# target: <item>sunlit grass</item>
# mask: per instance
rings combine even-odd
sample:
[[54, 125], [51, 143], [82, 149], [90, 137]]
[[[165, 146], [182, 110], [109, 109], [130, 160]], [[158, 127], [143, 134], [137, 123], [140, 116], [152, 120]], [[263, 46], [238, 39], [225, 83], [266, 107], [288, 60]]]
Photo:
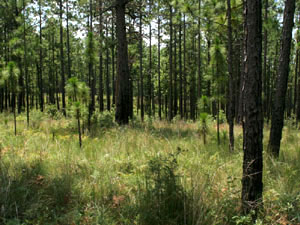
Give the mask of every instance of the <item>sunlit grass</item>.
[[[0, 194], [5, 197], [0, 199], [0, 223], [31, 224], [152, 224], [144, 219], [147, 212], [142, 209], [153, 207], [153, 196], [146, 193], [149, 188], [159, 193], [166, 191], [156, 186], [149, 187], [149, 183], [156, 181], [155, 173], [149, 169], [151, 160], [169, 160], [181, 149], [174, 163], [178, 166], [175, 172], [179, 186], [184, 189], [184, 217], [182, 224], [236, 224], [240, 217], [240, 204], [242, 169], [242, 126], [235, 126], [236, 143], [235, 152], [229, 153], [227, 125], [221, 125], [221, 146], [217, 144], [215, 121], [208, 121], [208, 144], [204, 145], [200, 133], [200, 123], [177, 121], [172, 123], [156, 120], [148, 120], [144, 123], [133, 121], [130, 125], [123, 127], [114, 126], [101, 128], [99, 123], [90, 133], [86, 129], [83, 136], [83, 148], [79, 147], [75, 123], [71, 118], [55, 120], [46, 115], [33, 113], [32, 117], [34, 121], [28, 129], [25, 115], [18, 116], [18, 135], [14, 136], [12, 117], [1, 115], [0, 133], [1, 149]], [[271, 159], [265, 151], [264, 162], [264, 210], [259, 218], [266, 224], [282, 224], [287, 221], [289, 225], [300, 223], [299, 205], [300, 199], [300, 165], [299, 132], [291, 127], [284, 129], [280, 160]], [[264, 146], [266, 150], [268, 135], [268, 127], [264, 134]], [[168, 177], [164, 177], [158, 182], [171, 182]], [[161, 224], [176, 224], [170, 220]]]

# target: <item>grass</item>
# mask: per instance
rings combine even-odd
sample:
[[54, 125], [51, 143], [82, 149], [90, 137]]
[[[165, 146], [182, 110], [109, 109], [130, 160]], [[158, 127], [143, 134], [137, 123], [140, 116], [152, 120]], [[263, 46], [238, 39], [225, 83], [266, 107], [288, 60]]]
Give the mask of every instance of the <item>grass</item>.
[[[208, 224], [251, 224], [248, 218], [240, 214], [241, 177], [242, 173], [242, 128], [237, 125], [235, 129], [236, 141], [235, 153], [230, 153], [228, 149], [227, 125], [222, 125], [222, 144], [217, 146], [215, 123], [211, 120], [208, 124], [207, 144], [204, 146], [200, 133], [200, 123], [178, 121], [171, 123], [155, 120], [142, 123], [136, 120], [126, 127], [119, 127], [110, 122], [100, 129], [100, 124], [96, 125], [91, 133], [85, 132], [83, 139], [83, 148], [79, 148], [75, 122], [71, 118], [54, 120], [49, 115], [32, 112], [33, 123], [27, 130], [25, 114], [18, 116], [18, 135], [14, 137], [12, 116], [1, 114], [0, 135], [1, 148], [0, 175], [0, 224], [99, 224], [103, 225], [124, 224], [158, 225], [187, 224], [195, 225]], [[290, 125], [284, 128], [281, 154], [279, 160], [271, 159], [265, 152], [264, 163], [264, 209], [260, 214], [257, 224], [300, 224], [300, 169], [299, 132]], [[268, 141], [268, 127], [265, 127], [264, 146]]]

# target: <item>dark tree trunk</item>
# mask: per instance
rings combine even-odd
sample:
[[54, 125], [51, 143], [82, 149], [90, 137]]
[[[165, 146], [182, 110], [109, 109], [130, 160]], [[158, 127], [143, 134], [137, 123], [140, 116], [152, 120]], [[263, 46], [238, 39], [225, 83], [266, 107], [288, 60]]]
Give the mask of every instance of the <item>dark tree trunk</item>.
[[[89, 86], [91, 90], [90, 93], [89, 111], [88, 120], [88, 129], [90, 132], [92, 123], [91, 125], [92, 116], [95, 110], [95, 88], [94, 72], [93, 57], [92, 55], [88, 55], [89, 59], [88, 68], [89, 71], [88, 76]], [[91, 49], [88, 51], [92, 51], [88, 54], [93, 54], [93, 49], [90, 47], [94, 44], [92, 42], [94, 41], [93, 32], [93, 0], [89, 0], [89, 6], [90, 10], [89, 15], [89, 24], [88, 22], [89, 27], [89, 31], [88, 36], [91, 35], [91, 37], [88, 37], [90, 42], [92, 43], [88, 43], [90, 46], [87, 47]]]
[[[241, 123], [243, 122], [244, 104], [244, 94], [245, 76], [245, 61], [243, 58], [241, 65], [240, 83], [239, 90], [239, 100], [237, 123]], [[242, 46], [240, 50], [241, 50], [241, 55], [245, 57], [245, 56], [247, 49], [246, 50], [247, 44], [247, 37], [245, 34], [242, 40], [241, 38], [241, 44]], [[245, 12], [244, 15], [244, 23], [243, 25], [244, 33], [246, 33], [247, 18]], [[244, 12], [246, 9], [246, 0], [243, 0], [243, 4]]]
[[118, 59], [117, 64], [118, 70], [116, 85], [116, 120], [118, 124], [128, 124], [129, 120], [130, 112], [130, 83], [129, 79], [130, 77], [129, 73], [128, 60], [128, 49], [126, 35], [125, 12], [125, 7], [129, 0], [118, 0], [116, 6], [116, 26], [118, 45]]
[[23, 104], [24, 88], [24, 81], [23, 83], [24, 77], [24, 72], [21, 61], [21, 57], [19, 60], [18, 58], [19, 62], [18, 65], [19, 63], [20, 74], [18, 80], [18, 84], [20, 91], [19, 89], [18, 98], [18, 114], [20, 114], [22, 112], [23, 108]]
[[293, 113], [296, 114], [297, 97], [297, 92], [298, 92], [297, 88], [298, 80], [298, 71], [299, 63], [298, 65], [299, 59], [299, 50], [297, 50], [296, 53], [296, 57], [295, 61], [296, 59], [295, 66], [295, 71], [294, 86], [294, 96], [293, 109]]
[[[26, 30], [26, 13], [25, 0], [23, 0], [24, 17], [23, 26], [23, 32], [24, 50], [24, 68], [25, 76], [26, 94], [26, 111], [27, 125], [27, 129], [29, 126], [30, 118], [29, 113], [30, 109], [29, 108], [29, 80], [28, 73], [27, 56], [27, 47]], [[2, 107], [1, 108], [2, 110]]]
[[[91, 130], [91, 119], [93, 114], [95, 110], [95, 101], [96, 89], [94, 67], [94, 63], [93, 56], [90, 55], [89, 57], [90, 57], [88, 68], [89, 78], [89, 86], [91, 90], [90, 93], [89, 113], [88, 116], [88, 129]], [[89, 20], [90, 18], [89, 27], [89, 32], [91, 36], [91, 37], [90, 41], [93, 42], [89, 44], [93, 47], [94, 47], [93, 41], [94, 43], [93, 28], [93, 0], [90, 0], [89, 3], [90, 7]], [[92, 51], [91, 54], [93, 54], [94, 49], [91, 48], [90, 50]]]
[[[103, 53], [102, 55], [103, 47], [103, 31], [102, 33], [103, 25], [103, 16], [101, 12], [99, 19], [99, 33], [100, 37], [99, 50], [99, 106], [100, 112], [104, 111], [104, 106], [103, 89]], [[99, 1], [100, 6], [100, 10], [102, 10], [103, 1]]]
[[183, 24], [184, 30], [183, 38], [184, 38], [183, 42], [184, 47], [183, 45], [183, 91], [184, 93], [183, 104], [184, 118], [187, 119], [187, 81], [186, 64], [186, 16], [184, 13], [184, 20]]
[[242, 69], [241, 65], [243, 60], [242, 57], [242, 41], [239, 41], [243, 38], [240, 38], [237, 34], [237, 30], [236, 33], [236, 37], [238, 37], [236, 41], [236, 43], [238, 46], [238, 47], [235, 52], [236, 58], [236, 63], [235, 82], [235, 120], [238, 124], [239, 106], [240, 89], [240, 85]]
[[49, 41], [48, 55], [49, 61], [48, 60], [49, 74], [49, 83], [48, 87], [49, 97], [50, 104], [55, 104], [55, 100], [54, 93], [55, 93], [54, 88], [54, 83], [55, 79], [54, 74], [54, 68], [52, 58], [53, 38], [53, 36], [50, 31], [49, 34]]
[[66, 117], [66, 109], [65, 92], [65, 79], [64, 64], [64, 60], [63, 39], [63, 27], [62, 23], [63, 17], [62, 19], [63, 9], [62, 0], [59, 1], [60, 9], [60, 53], [61, 71], [61, 82], [62, 100], [62, 107], [63, 113]]
[[286, 114], [286, 119], [290, 118], [291, 117], [292, 109], [292, 88], [288, 88], [287, 93], [287, 98], [286, 109], [287, 107]]
[[115, 28], [114, 15], [114, 11], [112, 11], [112, 21], [111, 28], [112, 32], [111, 34], [113, 43], [111, 48], [112, 54], [112, 91], [113, 95], [112, 104], [115, 105], [115, 43], [114, 45], [115, 37]]
[[140, 8], [139, 28], [139, 36], [140, 34], [139, 41], [139, 57], [140, 63], [139, 67], [140, 85], [140, 96], [141, 106], [140, 104], [141, 110], [141, 118], [143, 122], [144, 120], [144, 92], [143, 75], [143, 43], [142, 18], [143, 17], [142, 12], [142, 0], [141, 2]]
[[[173, 106], [174, 108], [174, 112], [173, 116], [175, 117], [177, 115], [178, 111], [178, 81], [177, 64], [177, 28], [176, 30], [177, 25], [177, 23], [174, 30], [174, 53], [173, 51], [174, 59], [174, 64], [173, 62], [174, 68], [174, 80], [173, 78], [174, 86], [174, 100]], [[175, 10], [175, 14], [176, 16], [176, 12]]]
[[228, 28], [228, 47], [227, 45], [228, 51], [228, 67], [229, 79], [229, 83], [228, 110], [228, 114], [229, 134], [229, 147], [230, 151], [234, 151], [234, 119], [235, 103], [234, 86], [233, 65], [233, 60], [232, 33], [231, 12], [231, 0], [227, 0], [227, 8]]
[[43, 75], [43, 64], [42, 57], [43, 59], [42, 44], [42, 21], [41, 0], [39, 0], [39, 30], [40, 28], [39, 37], [39, 45], [40, 43], [39, 50], [39, 83], [40, 105], [40, 109], [43, 113], [44, 107], [44, 100]]
[[[263, 84], [262, 82], [263, 87], [262, 87], [264, 99], [263, 97], [263, 113], [264, 117], [266, 115], [267, 107], [267, 97], [266, 99], [267, 93], [267, 63], [268, 45], [268, 33], [267, 26], [265, 26], [264, 31], [264, 56], [263, 73]], [[264, 20], [265, 24], [268, 24], [268, 9], [269, 5], [268, 4], [268, 0], [265, 0], [265, 11]]]
[[181, 14], [180, 12], [180, 16], [179, 33], [179, 108], [181, 119], [185, 118], [184, 117], [183, 106], [183, 83], [184, 79], [183, 78], [182, 61], [182, 27]]
[[[298, 124], [300, 116], [300, 107], [299, 107], [300, 101], [300, 88], [299, 90], [300, 82], [299, 80], [300, 76], [300, 50], [298, 49], [296, 50], [295, 75], [295, 79], [294, 96], [294, 114], [296, 115], [297, 127], [298, 125]], [[300, 21], [300, 13], [299, 11], [298, 18], [298, 31], [299, 33]], [[298, 34], [296, 41], [298, 44], [300, 41], [299, 36]], [[298, 114], [298, 109], [299, 109], [299, 113]]]
[[[150, 118], [152, 115], [151, 103], [152, 101], [152, 30], [151, 23], [149, 23], [149, 59], [148, 82], [148, 88], [147, 105], [147, 111]], [[151, 9], [151, 6], [150, 7]]]
[[67, 40], [67, 52], [68, 68], [68, 79], [70, 79], [72, 75], [71, 72], [71, 64], [70, 51], [71, 53], [70, 46], [70, 42], [69, 25], [69, 0], [67, 0], [66, 3], [66, 24]]
[[111, 96], [110, 84], [109, 67], [109, 54], [108, 37], [108, 21], [107, 19], [106, 26], [106, 42], [107, 40], [106, 46], [107, 44], [106, 49], [106, 94], [107, 106], [107, 110], [110, 111], [111, 109], [111, 98], [110, 100]]
[[[296, 114], [297, 126], [298, 126], [300, 119], [300, 56], [298, 56], [298, 64], [297, 62], [298, 66], [298, 85], [297, 100], [297, 110]], [[298, 53], [299, 55], [299, 50]]]
[[293, 23], [294, 18], [295, 6], [295, 0], [287, 0], [285, 4], [284, 18], [283, 27], [282, 37], [281, 50], [279, 58], [278, 73], [276, 87], [274, 102], [272, 109], [272, 114], [270, 136], [268, 149], [275, 157], [279, 157], [280, 145], [281, 140], [282, 136], [282, 130], [284, 122], [284, 116], [286, 95], [288, 79], [291, 47], [292, 33], [294, 22]]
[[12, 108], [13, 107], [14, 123], [14, 133], [16, 137], [17, 134], [17, 129], [16, 114], [16, 98], [14, 92], [13, 94], [13, 101], [12, 106], [13, 104]]
[[173, 118], [173, 48], [173, 43], [172, 45], [173, 39], [173, 12], [172, 5], [170, 5], [169, 8], [170, 17], [169, 19], [170, 33], [169, 50], [169, 86], [168, 90], [169, 94], [168, 101], [169, 101], [168, 105], [168, 119], [170, 122]]
[[[189, 87], [190, 93], [190, 119], [194, 120], [195, 122], [196, 116], [196, 103], [197, 99], [196, 92], [196, 78], [195, 69], [194, 71], [192, 70], [190, 74]], [[189, 55], [189, 60], [190, 66], [191, 68], [192, 63], [195, 63], [196, 65], [195, 50], [196, 52], [195, 39], [193, 35], [192, 40], [192, 51]]]
[[82, 146], [82, 142], [81, 133], [80, 118], [80, 109], [76, 109], [76, 114], [78, 127], [78, 131], [79, 145], [81, 149]]
[[[211, 59], [210, 51], [211, 47], [211, 44], [210, 35], [209, 35], [211, 31], [210, 32], [210, 27], [207, 32], [208, 32], [207, 39], [207, 65], [210, 65]], [[211, 82], [210, 77], [207, 82], [207, 94], [205, 94], [209, 97], [211, 97]], [[211, 23], [210, 21], [207, 22]], [[210, 24], [209, 27], [211, 26]]]
[[161, 46], [161, 19], [159, 15], [158, 18], [158, 99], [159, 109], [158, 114], [159, 112], [159, 118], [162, 119], [162, 105], [161, 88], [161, 56], [161, 52], [160, 54]]
[[246, 0], [245, 15], [245, 34], [246, 38], [245, 55], [245, 77], [244, 94], [246, 97], [244, 103], [244, 111], [243, 132], [244, 136], [243, 143], [244, 156], [243, 165], [242, 192], [242, 207], [245, 214], [249, 213], [253, 209], [257, 214], [258, 208], [262, 206], [262, 195], [263, 185], [262, 181], [263, 165], [263, 147], [262, 145], [263, 131], [262, 98], [261, 100], [262, 86], [262, 70], [261, 66], [262, 62], [262, 7], [261, 0]]
[[199, 0], [198, 5], [199, 14], [198, 17], [198, 59], [197, 63], [198, 69], [198, 83], [197, 94], [197, 98], [200, 99], [202, 94], [202, 59], [201, 55], [202, 53], [201, 42], [202, 38], [201, 31], [201, 0]]

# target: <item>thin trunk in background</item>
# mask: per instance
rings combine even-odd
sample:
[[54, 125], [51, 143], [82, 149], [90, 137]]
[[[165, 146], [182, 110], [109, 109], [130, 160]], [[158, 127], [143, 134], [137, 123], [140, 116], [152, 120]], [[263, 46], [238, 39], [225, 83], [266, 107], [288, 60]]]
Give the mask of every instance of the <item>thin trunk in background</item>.
[[234, 118], [235, 104], [234, 85], [233, 66], [233, 49], [232, 44], [233, 40], [232, 35], [232, 31], [231, 10], [231, 0], [227, 0], [227, 11], [228, 27], [227, 25], [228, 31], [228, 41], [227, 46], [228, 50], [228, 54], [227, 58], [228, 62], [229, 84], [228, 109], [228, 114], [229, 134], [229, 147], [230, 151], [234, 151]]
[[62, 0], [60, 0], [59, 3], [60, 8], [59, 12], [60, 16], [60, 54], [61, 72], [61, 82], [62, 100], [62, 108], [64, 116], [66, 116], [66, 109], [65, 92], [65, 77], [64, 64], [64, 60], [63, 39], [63, 26], [62, 21], [63, 21], [62, 17], [63, 13], [63, 9]]

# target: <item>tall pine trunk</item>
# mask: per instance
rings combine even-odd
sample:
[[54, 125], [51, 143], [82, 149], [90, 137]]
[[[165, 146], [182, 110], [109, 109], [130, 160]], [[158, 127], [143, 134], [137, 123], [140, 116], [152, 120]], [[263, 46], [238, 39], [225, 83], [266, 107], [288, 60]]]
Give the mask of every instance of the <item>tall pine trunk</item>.
[[71, 72], [71, 62], [70, 51], [71, 53], [70, 46], [70, 42], [69, 25], [69, 0], [67, 0], [66, 3], [66, 24], [67, 40], [67, 52], [68, 68], [68, 79], [70, 79], [72, 75]]
[[184, 82], [183, 76], [182, 59], [182, 23], [181, 18], [182, 16], [180, 12], [180, 16], [179, 33], [179, 106], [180, 116], [182, 120], [184, 118], [183, 105], [183, 80]]
[[197, 94], [197, 98], [200, 99], [202, 94], [202, 59], [201, 55], [202, 53], [201, 42], [202, 38], [201, 29], [201, 0], [199, 0], [198, 5], [199, 14], [198, 17], [198, 56], [197, 60], [198, 74], [198, 83]]
[[106, 39], [107, 43], [106, 44], [106, 94], [107, 106], [107, 110], [110, 111], [111, 109], [111, 95], [110, 84], [109, 67], [109, 54], [108, 37], [108, 21], [107, 19], [106, 26]]
[[228, 51], [228, 57], [227, 55], [228, 63], [229, 82], [229, 86], [228, 107], [228, 114], [229, 134], [229, 147], [230, 151], [234, 151], [234, 120], [235, 104], [234, 85], [233, 66], [233, 59], [232, 34], [231, 12], [231, 0], [227, 0], [227, 8], [228, 28], [228, 47], [227, 45]]
[[280, 145], [281, 140], [282, 136], [282, 131], [284, 123], [284, 118], [285, 104], [287, 88], [289, 72], [290, 55], [291, 49], [292, 32], [294, 24], [295, 0], [287, 0], [285, 4], [284, 17], [282, 37], [281, 50], [279, 58], [278, 72], [277, 78], [276, 89], [273, 107], [272, 108], [272, 114], [270, 136], [268, 149], [274, 157], [279, 157]]
[[143, 122], [144, 120], [144, 92], [143, 75], [143, 43], [142, 18], [143, 17], [142, 12], [142, 1], [140, 1], [140, 7], [139, 29], [139, 62], [139, 67], [140, 85], [140, 96], [141, 106], [140, 104], [141, 110], [141, 118]]
[[158, 110], [159, 118], [162, 119], [162, 105], [161, 88], [161, 56], [161, 24], [161, 19], [159, 15], [158, 17], [158, 100], [159, 108]]
[[168, 119], [170, 122], [173, 118], [173, 48], [173, 43], [172, 45], [173, 39], [173, 12], [172, 5], [169, 5], [169, 12], [170, 16], [169, 21], [170, 33], [169, 50], [169, 78], [168, 99], [169, 103], [168, 104]]
[[42, 42], [42, 11], [41, 0], [39, 0], [39, 30], [40, 28], [39, 37], [39, 72], [39, 83], [40, 105], [40, 109], [43, 113], [44, 107], [44, 98], [43, 75], [43, 64], [42, 57], [43, 59]]
[[[26, 94], [26, 111], [27, 125], [27, 129], [29, 126], [30, 119], [29, 110], [30, 112], [29, 105], [29, 80], [28, 73], [27, 56], [27, 46], [26, 29], [26, 11], [25, 0], [23, 0], [24, 17], [23, 20], [23, 32], [24, 56], [24, 68], [25, 76]], [[2, 108], [4, 107], [1, 107], [1, 112], [2, 110]], [[1, 106], [3, 106], [3, 103], [2, 104]]]
[[116, 113], [115, 117], [118, 124], [128, 124], [129, 120], [130, 112], [130, 95], [131, 97], [130, 90], [130, 83], [129, 79], [130, 77], [129, 73], [128, 60], [128, 47], [126, 35], [125, 12], [126, 5], [128, 2], [128, 0], [118, 0], [116, 6], [116, 26], [118, 45], [117, 75], [116, 88]]
[[[99, 44], [99, 98], [98, 96], [99, 102], [99, 106], [100, 112], [104, 111], [104, 107], [103, 88], [103, 51], [103, 31], [102, 33], [103, 25], [103, 17], [102, 12], [99, 17], [99, 33], [100, 37]], [[99, 5], [100, 12], [102, 9], [103, 1], [99, 1], [100, 7]]]
[[60, 54], [61, 72], [61, 82], [62, 100], [62, 107], [63, 113], [66, 117], [66, 109], [65, 92], [65, 77], [64, 64], [64, 60], [63, 39], [63, 20], [62, 22], [63, 9], [62, 0], [59, 1], [60, 11], [59, 10], [60, 18]]
[[245, 5], [245, 53], [245, 71], [244, 96], [248, 96], [244, 100], [244, 108], [243, 135], [244, 133], [243, 144], [244, 155], [243, 164], [242, 191], [242, 204], [243, 212], [247, 214], [253, 209], [257, 213], [258, 209], [262, 206], [262, 197], [263, 185], [262, 181], [263, 165], [263, 144], [262, 146], [263, 130], [262, 99], [261, 100], [262, 86], [262, 70], [261, 66], [262, 60], [262, 7], [261, 0], [246, 0]]
[[[263, 89], [262, 87], [264, 99], [263, 100], [263, 114], [265, 117], [267, 110], [267, 97], [266, 99], [267, 93], [267, 65], [268, 67], [267, 63], [268, 45], [268, 32], [267, 27], [269, 26], [265, 26], [264, 31], [264, 55], [263, 72], [263, 83], [262, 81]], [[268, 6], [269, 8], [268, 0], [265, 0], [265, 10], [264, 23], [267, 24], [268, 24]]]

